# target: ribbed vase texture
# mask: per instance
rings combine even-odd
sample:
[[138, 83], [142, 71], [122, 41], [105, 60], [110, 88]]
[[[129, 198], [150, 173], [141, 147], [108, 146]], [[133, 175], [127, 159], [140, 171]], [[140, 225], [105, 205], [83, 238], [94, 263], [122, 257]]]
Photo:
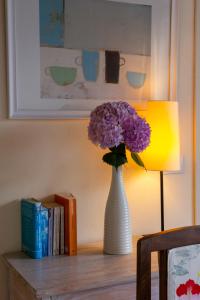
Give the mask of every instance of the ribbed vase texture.
[[122, 168], [120, 167], [117, 168], [113, 167], [112, 170], [112, 176], [111, 185], [106, 206], [104, 224], [104, 253], [111, 254], [128, 254], [132, 252], [132, 235], [130, 217], [128, 204], [125, 192], [124, 187], [122, 176]]

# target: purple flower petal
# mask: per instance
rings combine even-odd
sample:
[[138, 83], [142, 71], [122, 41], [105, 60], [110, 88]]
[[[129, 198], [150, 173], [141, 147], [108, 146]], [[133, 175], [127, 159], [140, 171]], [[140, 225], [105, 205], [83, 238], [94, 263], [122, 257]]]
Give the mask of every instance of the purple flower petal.
[[117, 147], [120, 143], [124, 143], [129, 150], [133, 152], [140, 152], [144, 150], [149, 144], [150, 138], [150, 128], [144, 119], [140, 118], [134, 109], [129, 104], [125, 102], [120, 101], [118, 102], [111, 102], [105, 103], [97, 107], [91, 112], [89, 125], [88, 130], [88, 137], [93, 143], [98, 145], [102, 148], [110, 148], [115, 146]]

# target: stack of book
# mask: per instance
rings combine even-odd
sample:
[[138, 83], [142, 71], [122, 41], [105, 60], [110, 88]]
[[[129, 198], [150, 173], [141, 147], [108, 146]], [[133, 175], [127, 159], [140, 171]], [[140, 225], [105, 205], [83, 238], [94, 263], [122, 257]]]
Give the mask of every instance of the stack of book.
[[33, 258], [41, 258], [45, 256], [60, 255], [64, 254], [71, 255], [77, 255], [77, 233], [76, 210], [76, 200], [72, 194], [56, 194], [54, 197], [54, 202], [41, 202], [33, 198], [23, 199], [21, 201], [21, 217], [22, 239], [22, 250], [24, 251]]

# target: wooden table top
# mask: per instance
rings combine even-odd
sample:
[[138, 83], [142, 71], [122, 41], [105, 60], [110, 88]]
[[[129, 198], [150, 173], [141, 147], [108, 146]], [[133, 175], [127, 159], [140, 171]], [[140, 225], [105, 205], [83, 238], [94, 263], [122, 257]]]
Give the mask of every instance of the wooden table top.
[[[134, 238], [133, 245], [133, 252], [129, 255], [105, 255], [102, 251], [103, 247], [102, 243], [91, 243], [80, 247], [77, 256], [64, 256], [66, 255], [48, 257], [38, 260], [32, 259], [22, 252], [6, 254], [2, 256], [8, 267], [15, 271], [32, 289], [34, 294], [38, 296], [45, 296], [63, 294], [85, 291], [92, 289], [103, 288], [136, 281], [136, 241]], [[152, 263], [152, 277], [158, 277], [158, 263], [157, 254], [153, 252]]]

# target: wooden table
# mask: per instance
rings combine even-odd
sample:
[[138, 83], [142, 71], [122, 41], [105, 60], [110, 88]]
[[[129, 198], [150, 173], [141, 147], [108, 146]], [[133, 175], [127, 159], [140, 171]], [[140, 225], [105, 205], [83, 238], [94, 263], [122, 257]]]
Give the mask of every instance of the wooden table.
[[[47, 257], [40, 260], [35, 260], [30, 258], [23, 253], [19, 252], [17, 253], [5, 254], [3, 258], [7, 266], [9, 274], [9, 278], [10, 300], [31, 300], [35, 299], [46, 300], [112, 300], [132, 300], [136, 299], [135, 292], [136, 294], [136, 241], [134, 241], [133, 253], [130, 255], [104, 255], [102, 252], [102, 243], [89, 244], [80, 248], [77, 256], [72, 257], [66, 256], [61, 256]], [[157, 256], [155, 252], [152, 259], [152, 299], [159, 300], [158, 291]]]

